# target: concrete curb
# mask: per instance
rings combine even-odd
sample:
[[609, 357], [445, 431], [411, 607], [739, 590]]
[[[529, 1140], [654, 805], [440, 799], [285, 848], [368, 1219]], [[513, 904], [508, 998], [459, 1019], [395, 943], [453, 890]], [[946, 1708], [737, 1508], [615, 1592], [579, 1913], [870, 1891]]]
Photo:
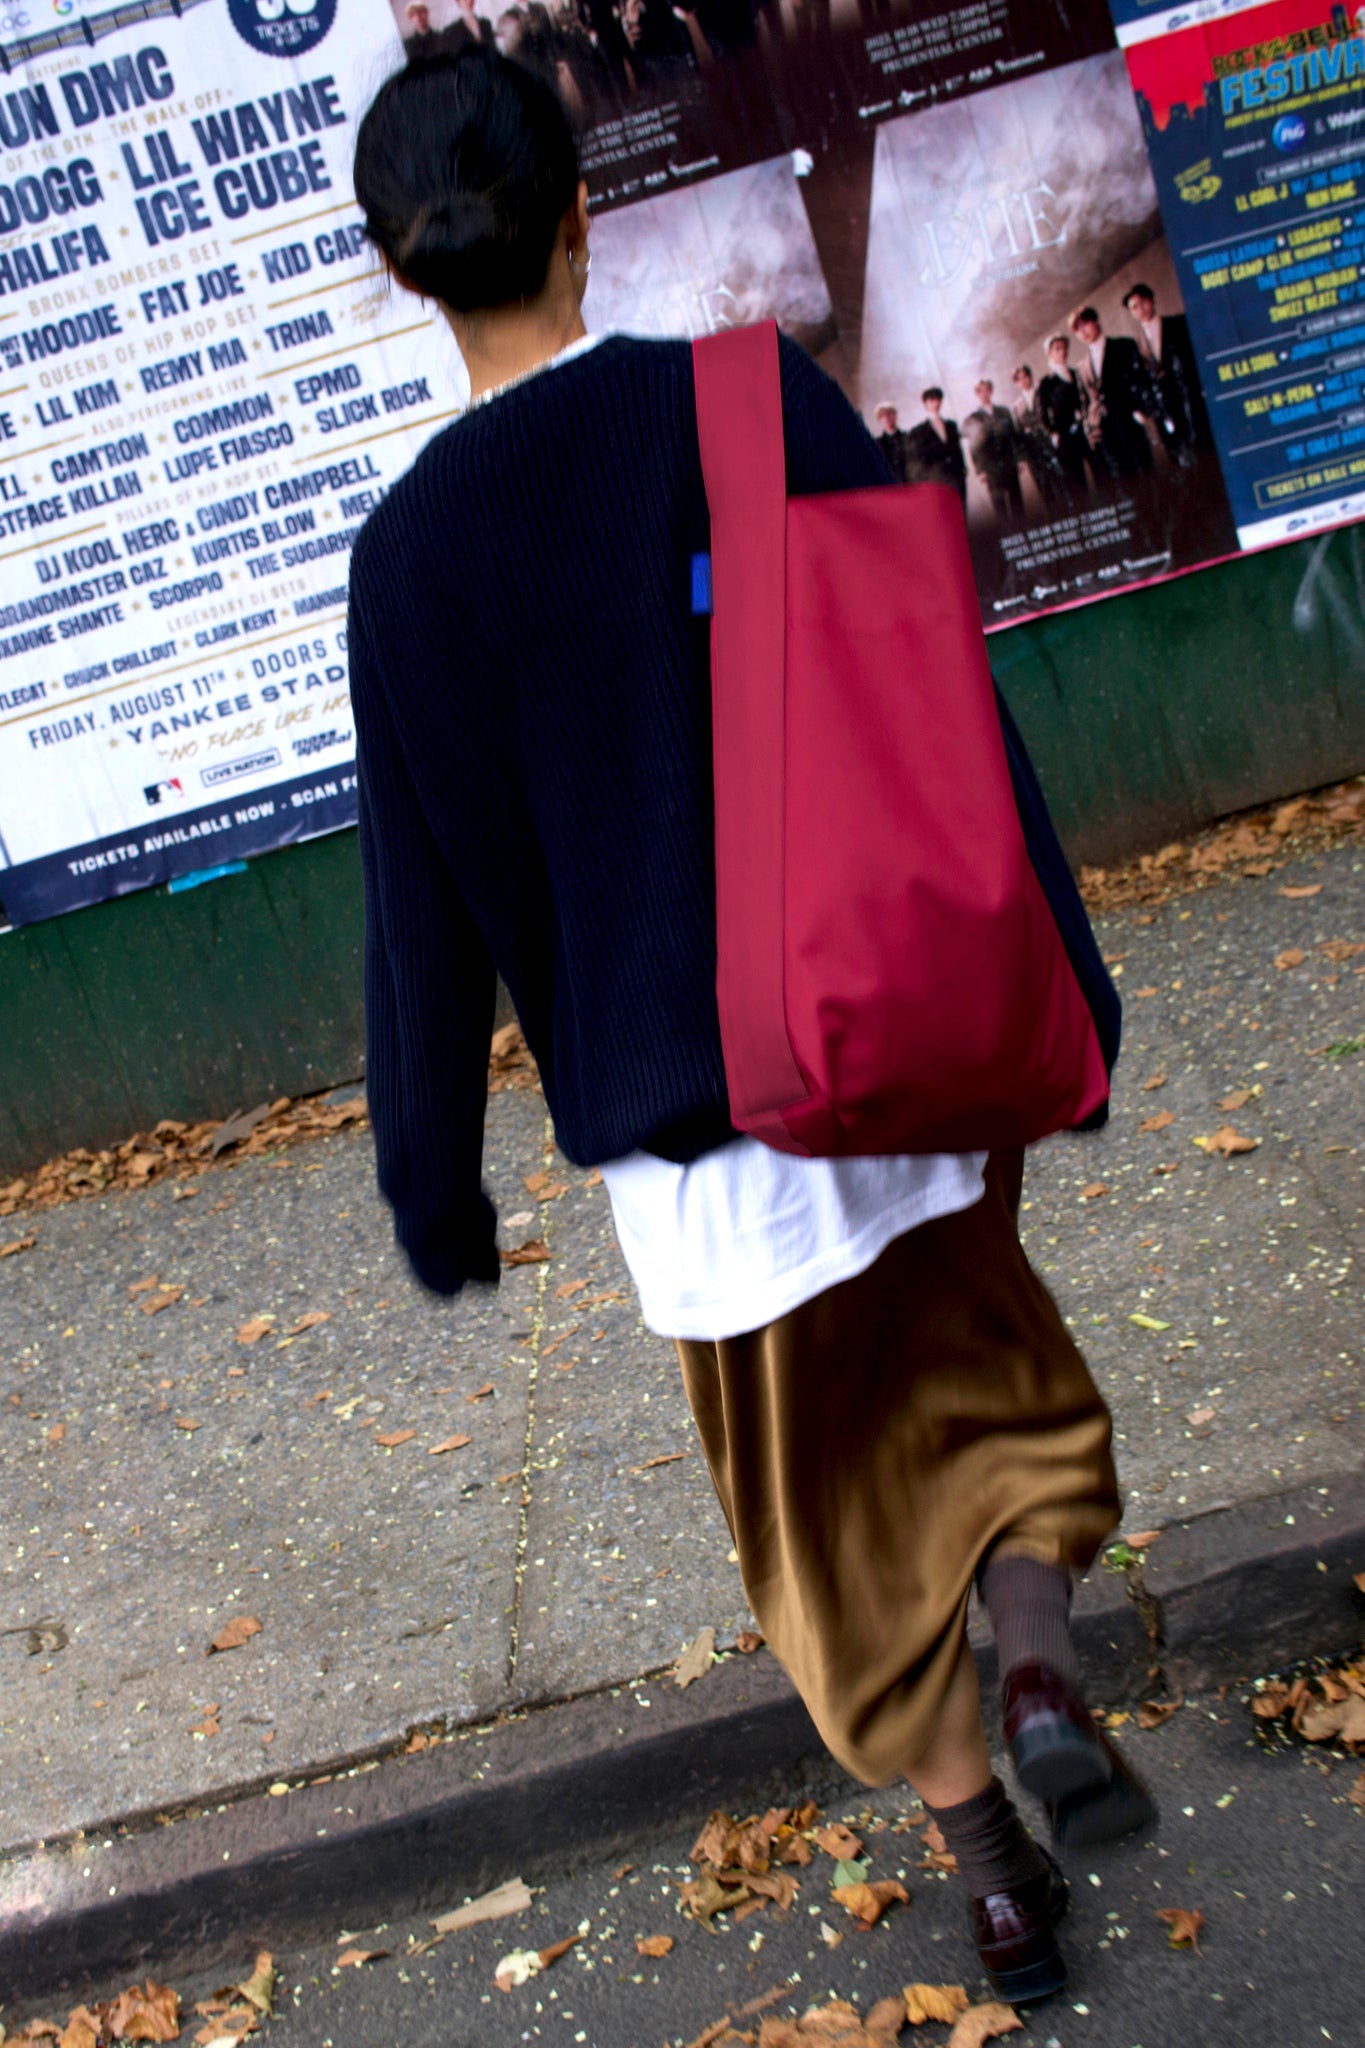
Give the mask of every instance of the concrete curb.
[[[684, 1693], [660, 1677], [525, 1714], [410, 1757], [349, 1767], [275, 1797], [253, 1794], [213, 1812], [42, 1850], [0, 1866], [0, 1980], [9, 1999], [28, 1998], [122, 1973], [248, 1958], [258, 1945], [279, 1948], [404, 1913], [443, 1909], [518, 1872], [529, 1881], [590, 1857], [640, 1854], [642, 1838], [720, 1805], [746, 1812], [807, 1783], [834, 1785], [840, 1776], [779, 1666], [762, 1652], [729, 1659]], [[1128, 1574], [1099, 1569], [1078, 1589], [1074, 1630], [1091, 1699], [1109, 1705], [1130, 1702], [1164, 1682], [1173, 1690], [1234, 1682], [1280, 1663], [1353, 1648], [1365, 1635], [1365, 1604], [1351, 1577], [1365, 1568], [1365, 1478], [1357, 1475], [1216, 1511], [1170, 1527]], [[994, 1688], [994, 1648], [972, 1629], [984, 1684]]]

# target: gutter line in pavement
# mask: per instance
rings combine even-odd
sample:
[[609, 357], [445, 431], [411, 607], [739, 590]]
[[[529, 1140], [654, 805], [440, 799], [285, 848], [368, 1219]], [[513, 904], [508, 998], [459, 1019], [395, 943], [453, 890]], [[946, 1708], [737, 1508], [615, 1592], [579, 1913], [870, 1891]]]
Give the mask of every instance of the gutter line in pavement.
[[[531, 1503], [531, 1480], [541, 1343], [544, 1331], [546, 1290], [548, 1281], [548, 1262], [538, 1267], [536, 1297], [532, 1320], [531, 1347], [523, 1457], [521, 1493], [514, 1561], [514, 1580], [505, 1684], [510, 1698], [515, 1681], [519, 1655], [526, 1561], [529, 1539], [529, 1511]], [[553, 1123], [547, 1114], [545, 1129], [546, 1145], [553, 1145]]]

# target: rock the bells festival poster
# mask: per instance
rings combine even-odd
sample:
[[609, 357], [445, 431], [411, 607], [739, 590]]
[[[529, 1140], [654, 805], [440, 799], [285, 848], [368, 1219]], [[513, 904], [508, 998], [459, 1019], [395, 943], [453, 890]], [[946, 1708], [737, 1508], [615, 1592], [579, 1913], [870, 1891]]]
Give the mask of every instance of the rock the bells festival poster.
[[773, 317], [838, 380], [904, 481], [936, 477], [961, 494], [988, 630], [1365, 513], [1365, 314], [1358, 301], [1365, 64], [1360, 19], [1321, 0], [1177, 9], [1092, 0], [514, 0], [70, 0], [12, 0], [0, 27], [0, 910], [16, 926], [354, 823], [356, 786], [345, 633], [348, 554], [363, 521], [433, 433], [459, 427], [464, 373], [444, 322], [388, 290], [362, 234], [348, 175], [358, 116], [404, 51], [484, 42], [551, 83], [574, 121], [595, 218], [588, 327], [684, 336]]

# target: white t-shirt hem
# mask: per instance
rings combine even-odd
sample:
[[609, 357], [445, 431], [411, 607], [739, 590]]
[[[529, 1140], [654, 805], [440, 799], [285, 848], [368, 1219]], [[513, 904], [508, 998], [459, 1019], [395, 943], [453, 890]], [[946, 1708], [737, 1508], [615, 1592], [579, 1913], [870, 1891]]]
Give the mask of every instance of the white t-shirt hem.
[[640, 1295], [643, 1319], [654, 1332], [673, 1338], [714, 1341], [766, 1325], [832, 1286], [865, 1271], [893, 1239], [926, 1222], [973, 1206], [984, 1193], [984, 1154], [946, 1155], [914, 1164], [930, 1169], [914, 1190], [892, 1200], [850, 1233], [824, 1243], [814, 1254], [785, 1269], [763, 1272], [755, 1259], [744, 1277], [741, 1309], [733, 1271], [722, 1276], [722, 1285], [715, 1293], [651, 1286], [652, 1270], [671, 1264], [665, 1243], [636, 1244], [612, 1185], [612, 1169], [604, 1168], [622, 1244]]

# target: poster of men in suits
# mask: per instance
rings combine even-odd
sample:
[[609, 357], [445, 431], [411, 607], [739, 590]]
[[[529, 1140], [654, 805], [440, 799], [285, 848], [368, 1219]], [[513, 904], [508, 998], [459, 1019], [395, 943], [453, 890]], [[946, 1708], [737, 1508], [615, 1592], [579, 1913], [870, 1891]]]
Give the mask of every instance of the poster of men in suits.
[[1105, 0], [968, 0], [927, 13], [912, 0], [389, 0], [395, 25], [409, 52], [419, 54], [485, 42], [537, 72], [558, 92], [579, 131], [581, 164], [595, 208], [631, 204], [794, 149], [817, 155], [834, 141], [858, 136], [915, 108], [962, 100], [1006, 78], [1032, 74], [1112, 46], [1113, 32]]
[[867, 400], [894, 405], [912, 446], [927, 420], [920, 394], [936, 391], [935, 413], [954, 424], [966, 456], [964, 500], [984, 618], [990, 626], [1151, 580], [1234, 549], [1236, 543], [1188, 330], [1124, 63], [1116, 51], [1016, 81], [966, 103], [942, 104], [880, 127], [875, 140], [855, 394], [870, 424]]

